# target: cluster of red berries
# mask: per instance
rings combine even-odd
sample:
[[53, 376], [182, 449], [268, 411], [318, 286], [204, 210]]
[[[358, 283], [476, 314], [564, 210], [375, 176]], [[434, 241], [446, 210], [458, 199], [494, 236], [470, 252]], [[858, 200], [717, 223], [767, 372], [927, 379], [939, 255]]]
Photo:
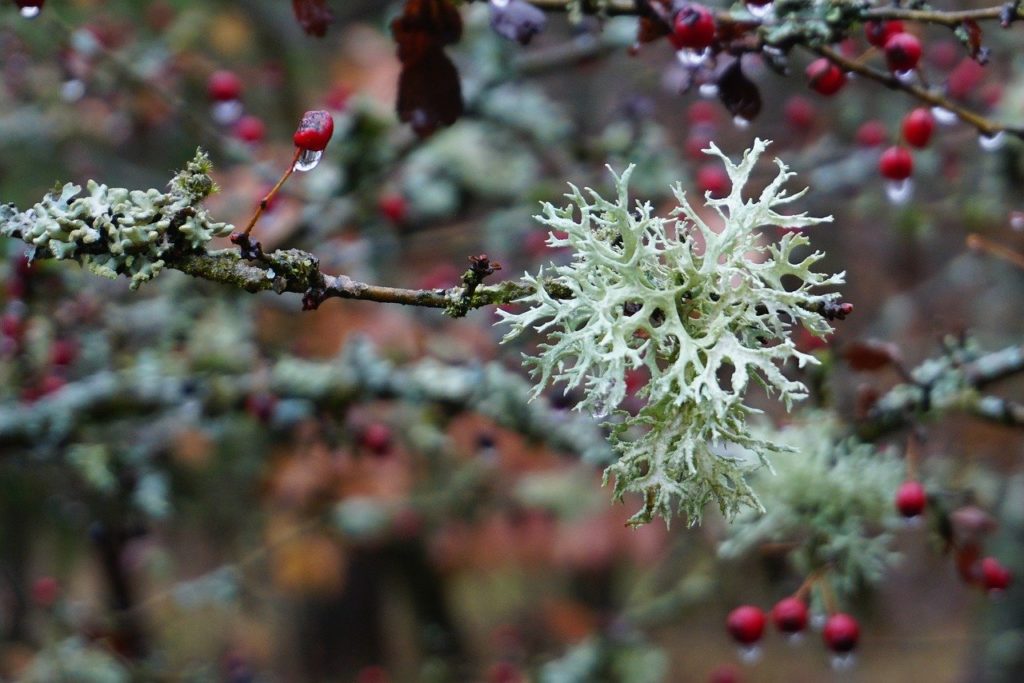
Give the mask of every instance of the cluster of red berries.
[[[768, 617], [761, 608], [751, 605], [743, 605], [730, 612], [727, 619], [727, 629], [735, 641], [746, 647], [751, 647], [758, 643], [763, 637]], [[853, 651], [857, 646], [860, 631], [858, 621], [846, 613], [834, 613], [826, 620], [822, 633], [823, 640], [827, 648], [835, 654], [844, 655]], [[778, 631], [788, 636], [794, 636], [801, 633], [807, 628], [809, 620], [809, 611], [805, 602], [800, 598], [793, 596], [781, 600], [773, 607], [770, 617]]]

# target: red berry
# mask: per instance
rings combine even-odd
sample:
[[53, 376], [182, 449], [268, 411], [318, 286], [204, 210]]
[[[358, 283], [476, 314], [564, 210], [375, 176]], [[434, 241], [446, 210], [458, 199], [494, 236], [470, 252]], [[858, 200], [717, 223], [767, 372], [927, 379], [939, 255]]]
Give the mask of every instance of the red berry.
[[364, 430], [362, 434], [361, 442], [363, 446], [376, 455], [382, 455], [388, 452], [391, 448], [391, 429], [386, 425], [380, 422], [376, 422], [368, 425]]
[[76, 342], [69, 340], [55, 340], [50, 347], [50, 361], [53, 365], [60, 366], [67, 366], [72, 364], [77, 356], [78, 348]]
[[739, 672], [735, 667], [729, 664], [724, 664], [715, 668], [709, 675], [708, 683], [740, 683], [741, 680]]
[[984, 68], [973, 59], [969, 58], [964, 58], [950, 73], [947, 80], [947, 92], [949, 96], [958, 99], [966, 98], [984, 76]]
[[892, 71], [903, 72], [911, 70], [916, 67], [922, 52], [922, 47], [918, 38], [910, 33], [900, 32], [892, 35], [888, 38], [884, 46], [886, 58], [889, 67]]
[[929, 44], [927, 54], [927, 58], [932, 65], [944, 71], [952, 69], [957, 63], [960, 58], [960, 49], [956, 42], [949, 40], [944, 40]]
[[822, 95], [831, 96], [840, 90], [846, 82], [846, 75], [841, 69], [826, 58], [820, 58], [810, 63], [805, 72], [809, 80], [809, 86]]
[[883, 122], [876, 120], [870, 120], [863, 123], [858, 129], [856, 133], [856, 140], [859, 145], [866, 147], [874, 147], [882, 145], [885, 141], [887, 136], [887, 132]]
[[935, 127], [935, 119], [928, 108], [915, 108], [904, 119], [902, 125], [903, 139], [910, 145], [917, 148], [927, 147]]
[[703, 151], [708, 148], [712, 141], [710, 136], [700, 133], [692, 133], [687, 138], [684, 144], [684, 149], [688, 157], [695, 161], [704, 161], [707, 157]]
[[888, 21], [869, 21], [865, 24], [864, 29], [865, 37], [871, 45], [881, 48], [885, 46], [887, 41], [892, 35], [903, 32], [903, 23], [897, 20], [890, 20]]
[[729, 193], [730, 185], [730, 181], [726, 172], [717, 164], [705, 164], [699, 168], [697, 172], [696, 183], [702, 194], [710, 193], [712, 197], [717, 198], [725, 197]]
[[718, 122], [720, 114], [720, 110], [719, 106], [709, 101], [703, 100], [698, 100], [690, 105], [687, 110], [687, 119], [691, 126], [695, 126], [703, 124], [708, 125], [713, 125]]
[[59, 596], [60, 588], [58, 581], [54, 577], [44, 576], [36, 579], [31, 586], [31, 594], [33, 602], [42, 607], [47, 608], [53, 605]]
[[827, 647], [835, 653], [848, 653], [856, 648], [859, 637], [859, 626], [857, 621], [850, 615], [843, 613], [836, 613], [827, 619], [823, 632], [823, 639]]
[[234, 131], [236, 136], [243, 141], [251, 143], [257, 143], [262, 141], [265, 137], [266, 131], [266, 127], [263, 121], [258, 117], [251, 115], [244, 116], [236, 123]]
[[333, 134], [334, 126], [333, 118], [329, 112], [321, 110], [306, 111], [293, 137], [294, 144], [302, 150], [315, 151], [321, 151], [326, 148]]
[[771, 613], [772, 619], [779, 631], [789, 634], [799, 633], [805, 629], [808, 621], [808, 609], [803, 600], [795, 597], [790, 597], [781, 600], [775, 605]]
[[407, 202], [401, 194], [395, 193], [390, 193], [381, 196], [378, 201], [378, 208], [382, 215], [390, 221], [397, 224], [404, 223], [407, 218], [408, 210]]
[[982, 584], [986, 591], [999, 591], [1006, 590], [1012, 581], [1012, 573], [1006, 568], [994, 557], [987, 557], [981, 560], [981, 578]]
[[748, 604], [734, 609], [727, 617], [727, 628], [732, 637], [738, 642], [744, 645], [751, 645], [761, 639], [764, 630], [766, 618], [764, 612], [759, 608]]
[[353, 92], [346, 86], [340, 84], [335, 86], [330, 90], [325, 98], [325, 103], [329, 109], [336, 111], [341, 111], [345, 109]]
[[243, 88], [241, 79], [233, 72], [226, 70], [218, 70], [211, 75], [207, 84], [207, 91], [210, 99], [216, 101], [227, 101], [239, 99]]
[[787, 121], [792, 127], [801, 130], [807, 129], [813, 126], [815, 120], [816, 110], [815, 106], [807, 99], [801, 96], [797, 95], [789, 98], [786, 103], [784, 110]]
[[908, 518], [912, 518], [921, 515], [925, 508], [927, 500], [926, 491], [920, 482], [911, 480], [903, 483], [899, 488], [896, 495], [895, 502], [897, 508], [902, 516]]
[[676, 49], [690, 49], [701, 50], [707, 47], [713, 42], [715, 35], [715, 24], [713, 14], [705, 7], [698, 4], [686, 5], [677, 12], [674, 21], [674, 30], [670, 36], [670, 40]]
[[882, 154], [879, 161], [879, 170], [882, 176], [890, 180], [901, 181], [911, 177], [913, 170], [913, 160], [909, 151], [902, 147], [898, 146], [892, 146], [885, 150]]

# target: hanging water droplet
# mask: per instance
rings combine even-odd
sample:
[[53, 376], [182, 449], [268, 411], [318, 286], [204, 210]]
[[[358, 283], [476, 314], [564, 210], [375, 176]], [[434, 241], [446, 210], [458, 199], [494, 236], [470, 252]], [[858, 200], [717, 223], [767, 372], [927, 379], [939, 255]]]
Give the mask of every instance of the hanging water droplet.
[[495, 7], [500, 9], [508, 6], [510, 0], [490, 0], [491, 4]]
[[305, 149], [300, 155], [294, 166], [294, 171], [305, 172], [310, 171], [316, 167], [323, 155], [323, 150], [316, 151]]
[[912, 196], [914, 187], [913, 181], [909, 179], [895, 181], [887, 181], [885, 188], [886, 196], [891, 203], [898, 206], [906, 203]]
[[774, 13], [773, 3], [769, 2], [762, 5], [751, 4], [747, 4], [746, 8], [749, 14], [755, 18], [763, 20]]
[[235, 123], [241, 116], [243, 112], [243, 104], [238, 100], [226, 100], [215, 103], [211, 109], [211, 116], [217, 124], [224, 125], [229, 125]]
[[740, 660], [745, 664], [750, 665], [754, 664], [759, 661], [762, 655], [762, 649], [759, 645], [753, 644], [755, 645], [741, 646], [738, 650]]
[[894, 76], [901, 82], [905, 84], [911, 84], [915, 79], [916, 75], [916, 71], [912, 69], [904, 71], [898, 71], [894, 72]]
[[828, 617], [825, 613], [816, 611], [811, 613], [810, 620], [810, 626], [815, 631], [821, 631], [824, 627], [827, 621]]
[[733, 122], [736, 128], [741, 129], [745, 129], [749, 127], [751, 123], [750, 119], [738, 115], [733, 118]]
[[923, 526], [923, 516], [919, 515], [911, 517], [902, 517], [902, 523], [903, 527], [909, 530], [917, 529]]
[[936, 106], [931, 109], [932, 113], [937, 122], [943, 125], [951, 125], [957, 122], [957, 117], [955, 113], [942, 107]]
[[979, 146], [985, 151], [995, 151], [1001, 148], [1005, 143], [1005, 133], [1001, 131], [993, 135], [987, 135], [983, 134], [979, 135]]
[[701, 50], [696, 50], [687, 48], [676, 51], [676, 57], [679, 62], [685, 66], [697, 66], [703, 63], [710, 53], [709, 47]]
[[28, 19], [32, 19], [36, 17], [40, 14], [41, 8], [38, 6], [25, 6], [20, 8], [20, 15], [24, 18]]
[[1024, 230], [1024, 211], [1013, 211], [1010, 215], [1010, 226], [1012, 230], [1019, 232]]
[[698, 89], [700, 96], [708, 99], [712, 99], [718, 97], [719, 89], [716, 83], [702, 83]]
[[853, 668], [856, 662], [856, 656], [852, 653], [845, 653], [841, 654], [837, 654], [831, 657], [831, 666], [833, 670], [838, 672], [843, 671], [847, 671]]
[[73, 78], [66, 81], [61, 85], [60, 92], [61, 97], [65, 102], [72, 103], [76, 102], [84, 96], [86, 87], [84, 83], [81, 79]]
[[805, 640], [803, 632], [786, 633], [785, 637], [787, 644], [793, 647], [801, 645]]

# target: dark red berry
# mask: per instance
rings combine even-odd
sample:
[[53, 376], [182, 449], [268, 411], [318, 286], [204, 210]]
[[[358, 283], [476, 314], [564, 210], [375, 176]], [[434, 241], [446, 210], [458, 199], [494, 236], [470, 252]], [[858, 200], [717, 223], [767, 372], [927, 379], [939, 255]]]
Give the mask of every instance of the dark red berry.
[[379, 422], [375, 422], [368, 425], [364, 430], [362, 434], [361, 442], [364, 447], [376, 455], [382, 455], [388, 452], [391, 448], [391, 430], [387, 425]]
[[915, 108], [904, 119], [902, 125], [903, 139], [911, 146], [921, 148], [927, 146], [935, 127], [935, 120], [930, 110], [926, 108]]
[[55, 340], [50, 347], [50, 362], [56, 366], [67, 366], [72, 364], [77, 357], [78, 347], [74, 341], [68, 340]]
[[808, 621], [808, 609], [803, 600], [795, 597], [791, 597], [780, 600], [774, 607], [771, 614], [772, 619], [779, 631], [789, 634], [799, 633], [805, 629]]
[[378, 208], [381, 214], [388, 220], [393, 223], [400, 224], [406, 221], [408, 213], [408, 206], [406, 200], [401, 194], [395, 193], [389, 193], [381, 196], [378, 201]]
[[895, 502], [897, 508], [902, 516], [908, 518], [912, 518], [921, 515], [925, 508], [927, 500], [926, 491], [920, 482], [912, 480], [903, 482], [899, 488], [896, 495]]
[[764, 612], [759, 608], [748, 604], [734, 609], [727, 617], [727, 628], [732, 637], [742, 645], [751, 645], [762, 638], [766, 620]]
[[866, 147], [874, 147], [882, 145], [885, 141], [887, 136], [887, 132], [883, 122], [876, 120], [869, 120], [860, 125], [856, 133], [856, 140], [859, 145]]
[[814, 125], [816, 113], [816, 108], [809, 100], [799, 95], [796, 95], [789, 98], [785, 105], [784, 110], [787, 121], [793, 128], [800, 130], [806, 130]]
[[842, 654], [850, 652], [856, 648], [859, 637], [859, 626], [857, 621], [850, 615], [843, 613], [836, 613], [827, 619], [823, 632], [823, 639], [827, 647], [834, 652]]
[[227, 101], [239, 99], [243, 88], [241, 79], [233, 72], [226, 70], [218, 70], [211, 75], [207, 84], [207, 92], [210, 99], [216, 101]]
[[864, 29], [865, 37], [870, 44], [876, 47], [883, 48], [890, 37], [895, 34], [903, 32], [903, 25], [901, 21], [894, 20], [888, 21], [870, 21], [865, 24]]
[[965, 58], [949, 73], [946, 89], [950, 97], [961, 99], [968, 97], [985, 74], [984, 69], [975, 59]]
[[258, 117], [251, 115], [244, 116], [236, 123], [234, 131], [236, 136], [243, 141], [253, 143], [261, 142], [265, 137], [266, 131], [266, 127], [263, 121]]
[[713, 15], [706, 7], [698, 4], [685, 5], [685, 6], [676, 13], [673, 26], [673, 32], [670, 36], [670, 40], [677, 50], [687, 48], [697, 50], [701, 50], [709, 46], [714, 41], [715, 33], [715, 23]]
[[729, 194], [730, 186], [730, 181], [726, 172], [717, 164], [705, 164], [699, 168], [697, 172], [696, 183], [702, 194], [710, 193], [711, 197], [718, 198], [724, 197]]
[[1006, 568], [994, 557], [986, 557], [981, 560], [981, 582], [986, 591], [1002, 591], [1007, 589], [1012, 581], [1012, 573]]
[[817, 92], [823, 95], [830, 96], [836, 93], [842, 88], [846, 81], [845, 73], [841, 69], [826, 58], [820, 58], [810, 63], [805, 72], [809, 80], [809, 86]]
[[36, 578], [31, 587], [31, 594], [33, 602], [42, 607], [47, 608], [53, 605], [56, 601], [60, 592], [60, 587], [58, 582], [55, 578], [48, 576]]
[[903, 147], [897, 146], [892, 146], [885, 150], [881, 156], [879, 162], [879, 171], [882, 176], [890, 180], [899, 181], [905, 180], [911, 176], [913, 171], [913, 160], [909, 151]]
[[306, 111], [293, 137], [294, 144], [302, 150], [315, 151], [321, 151], [326, 148], [333, 134], [334, 126], [333, 119], [329, 112], [321, 110]]
[[884, 46], [885, 54], [888, 65], [892, 71], [903, 72], [911, 70], [915, 68], [922, 54], [922, 47], [918, 38], [910, 33], [902, 32], [890, 35]]

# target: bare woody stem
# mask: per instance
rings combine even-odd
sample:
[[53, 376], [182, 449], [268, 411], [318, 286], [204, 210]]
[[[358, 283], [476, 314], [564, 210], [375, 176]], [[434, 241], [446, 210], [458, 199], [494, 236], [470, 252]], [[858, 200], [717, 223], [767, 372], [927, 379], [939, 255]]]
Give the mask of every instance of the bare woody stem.
[[295, 170], [295, 166], [304, 150], [297, 148], [290, 164], [287, 169], [272, 189], [260, 201], [255, 212], [242, 232], [243, 235], [249, 236], [256, 223], [268, 206], [270, 202]]

